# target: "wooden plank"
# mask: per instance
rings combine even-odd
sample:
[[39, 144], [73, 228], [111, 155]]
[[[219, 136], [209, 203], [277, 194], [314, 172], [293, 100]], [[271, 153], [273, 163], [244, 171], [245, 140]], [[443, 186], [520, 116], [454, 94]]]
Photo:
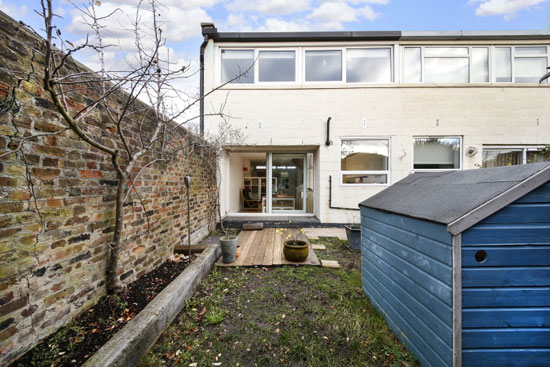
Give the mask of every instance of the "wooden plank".
[[269, 266], [273, 265], [273, 254], [275, 230], [276, 229], [270, 228], [267, 229], [268, 233], [268, 237], [263, 260], [263, 265], [265, 266]]
[[364, 235], [367, 239], [378, 245], [409, 264], [419, 269], [448, 284], [452, 284], [452, 271], [449, 265], [440, 262], [417, 251], [416, 248], [407, 243], [403, 244], [393, 240], [389, 237], [382, 235], [371, 229]]
[[550, 183], [547, 183], [534, 190], [528, 194], [521, 198], [514, 203], [550, 203]]
[[263, 265], [263, 261], [266, 249], [267, 244], [267, 240], [269, 236], [269, 228], [262, 230], [262, 235], [260, 240], [256, 242], [257, 251], [256, 252], [254, 258], [252, 262], [252, 265]]
[[234, 264], [236, 266], [241, 266], [245, 264], [245, 260], [248, 253], [251, 247], [254, 242], [257, 235], [260, 231], [246, 231], [240, 233], [243, 234], [243, 238], [239, 237], [240, 251], [240, 255]]
[[[542, 266], [550, 264], [550, 246], [539, 245], [535, 246], [509, 246], [499, 247], [494, 246], [482, 247], [469, 247], [462, 250], [463, 267], [489, 267], [512, 266]], [[482, 262], [478, 262], [475, 257], [478, 251], [485, 251], [486, 255], [486, 259]]]
[[321, 266], [325, 268], [340, 269], [341, 267], [337, 260], [321, 260]]
[[273, 265], [281, 265], [282, 263], [282, 255], [283, 257], [282, 248], [283, 244], [281, 236], [280, 230], [276, 229], [274, 232], [274, 242], [273, 261]]
[[547, 286], [550, 279], [550, 267], [524, 267], [502, 268], [463, 268], [463, 287], [518, 287]]
[[439, 242], [451, 245], [451, 236], [445, 225], [435, 223], [422, 220], [385, 212], [369, 208], [361, 207], [361, 211], [363, 219], [362, 223], [365, 218], [372, 219], [378, 222], [381, 222], [400, 229], [420, 235], [420, 236], [429, 238]]
[[[525, 328], [529, 327], [540, 328], [550, 328], [550, 306], [543, 308], [515, 308], [495, 309], [491, 308], [485, 309], [467, 309], [463, 310], [463, 328]], [[550, 338], [549, 345], [550, 347]]]
[[533, 349], [483, 349], [463, 350], [463, 365], [469, 367], [505, 366], [510, 367], [534, 367], [547, 366], [550, 359], [550, 348], [538, 349], [531, 348]]
[[485, 219], [479, 224], [497, 224], [532, 223], [548, 223], [550, 216], [550, 203], [522, 203], [520, 204], [511, 204]]
[[508, 224], [502, 225], [494, 224], [476, 225], [463, 233], [463, 246], [485, 245], [522, 244], [550, 244], [550, 223], [542, 224]]
[[254, 260], [257, 252], [260, 246], [261, 241], [264, 234], [264, 230], [261, 231], [257, 231], [255, 237], [248, 250], [245, 258], [243, 262], [244, 267], [245, 266], [250, 266], [254, 264]]
[[397, 271], [388, 264], [371, 252], [367, 251], [367, 253], [363, 254], [362, 261], [364, 265], [363, 283], [370, 282], [370, 278], [367, 277], [365, 272], [368, 271], [378, 278], [387, 278], [387, 282], [391, 283], [395, 285], [392, 290], [396, 295], [400, 297], [406, 294], [412, 294], [416, 295], [416, 300], [420, 303], [440, 320], [442, 320], [442, 324], [450, 326], [452, 322], [452, 314], [451, 299], [446, 303], [438, 298], [427, 290], [421, 287], [407, 276]]
[[535, 288], [483, 288], [463, 289], [463, 307], [473, 308], [496, 307], [544, 307], [550, 305], [550, 287], [537, 287]]
[[547, 348], [550, 338], [550, 329], [546, 328], [508, 328], [504, 329], [463, 329], [463, 349], [489, 348]]
[[452, 263], [452, 256], [450, 244], [445, 243], [433, 240], [411, 232], [405, 229], [401, 229], [378, 221], [369, 219], [368, 218], [363, 220], [362, 238], [368, 238], [369, 231], [374, 231], [379, 234], [392, 238], [394, 240], [407, 245], [424, 254], [450, 266]]

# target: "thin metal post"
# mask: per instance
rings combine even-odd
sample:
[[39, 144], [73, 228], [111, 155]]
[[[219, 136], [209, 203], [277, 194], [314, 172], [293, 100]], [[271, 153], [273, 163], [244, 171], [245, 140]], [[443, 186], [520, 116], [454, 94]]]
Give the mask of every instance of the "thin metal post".
[[191, 233], [190, 212], [190, 195], [191, 177], [186, 175], [184, 180], [187, 190], [187, 224], [188, 248], [189, 264], [191, 261]]

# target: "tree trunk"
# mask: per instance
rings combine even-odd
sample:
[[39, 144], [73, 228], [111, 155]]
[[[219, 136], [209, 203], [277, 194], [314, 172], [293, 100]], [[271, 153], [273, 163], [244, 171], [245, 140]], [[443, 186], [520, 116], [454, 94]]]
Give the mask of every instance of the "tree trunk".
[[124, 193], [127, 182], [127, 177], [119, 171], [118, 174], [118, 184], [116, 198], [115, 225], [113, 236], [113, 240], [110, 246], [109, 256], [107, 266], [107, 289], [108, 293], [120, 293], [124, 291], [125, 287], [118, 277], [119, 267], [119, 257], [122, 239], [124, 203]]

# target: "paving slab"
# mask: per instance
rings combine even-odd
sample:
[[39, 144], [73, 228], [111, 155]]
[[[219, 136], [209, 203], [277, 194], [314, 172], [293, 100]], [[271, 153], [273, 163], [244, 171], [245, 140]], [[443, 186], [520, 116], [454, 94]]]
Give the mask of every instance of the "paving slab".
[[319, 237], [336, 237], [341, 240], [347, 240], [345, 228], [332, 227], [334, 228], [304, 228], [306, 235], [309, 239], [319, 239]]

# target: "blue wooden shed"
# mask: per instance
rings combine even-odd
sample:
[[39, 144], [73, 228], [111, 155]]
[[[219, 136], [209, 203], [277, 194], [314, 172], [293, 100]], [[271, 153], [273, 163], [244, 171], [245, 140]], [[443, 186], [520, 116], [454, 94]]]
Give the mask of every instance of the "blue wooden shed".
[[362, 266], [363, 288], [372, 303], [384, 316], [396, 334], [420, 360], [423, 366], [550, 366], [550, 162], [517, 166], [459, 171], [414, 173], [360, 204], [362, 232]]

